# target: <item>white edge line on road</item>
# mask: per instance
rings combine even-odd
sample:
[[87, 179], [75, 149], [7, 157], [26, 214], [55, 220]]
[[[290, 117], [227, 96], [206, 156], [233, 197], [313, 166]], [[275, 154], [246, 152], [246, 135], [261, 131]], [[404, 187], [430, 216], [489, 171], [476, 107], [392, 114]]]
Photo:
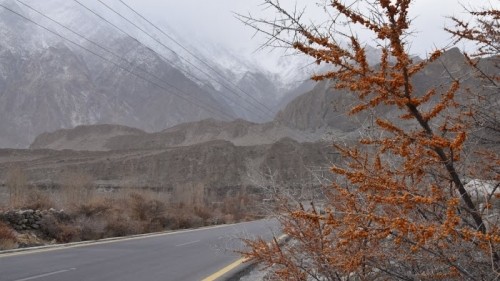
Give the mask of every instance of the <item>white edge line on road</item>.
[[53, 251], [94, 245], [115, 243], [120, 242], [126, 241], [143, 239], [163, 236], [186, 233], [219, 228], [227, 227], [231, 227], [237, 225], [251, 223], [256, 221], [251, 221], [249, 222], [245, 222], [232, 224], [228, 224], [205, 227], [194, 229], [164, 232], [152, 234], [143, 234], [135, 236], [129, 237], [118, 237], [110, 238], [99, 240], [76, 242], [74, 243], [43, 246], [39, 248], [35, 247], [31, 249], [27, 248], [18, 250], [11, 253], [8, 251], [0, 252], [0, 259], [14, 256], [32, 254], [36, 253]]
[[33, 276], [21, 279], [13, 280], [16, 281], [23, 281], [32, 280], [45, 277], [54, 275], [62, 273], [72, 271], [77, 269], [75, 268], [71, 268], [67, 269], [51, 272], [43, 274]]
[[195, 240], [197, 241], [193, 241], [189, 242], [176, 245], [174, 246], [178, 247], [185, 246], [196, 243], [202, 241], [200, 240]]

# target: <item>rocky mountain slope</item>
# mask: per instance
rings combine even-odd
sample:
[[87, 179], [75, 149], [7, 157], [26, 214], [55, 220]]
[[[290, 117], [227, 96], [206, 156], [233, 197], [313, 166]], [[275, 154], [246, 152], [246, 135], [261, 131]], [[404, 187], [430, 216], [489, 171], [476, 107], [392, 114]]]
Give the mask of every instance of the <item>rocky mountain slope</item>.
[[[354, 116], [349, 116], [348, 111], [356, 104], [357, 100], [350, 92], [336, 90], [332, 88], [332, 82], [324, 81], [314, 87], [314, 89], [298, 97], [289, 103], [277, 116], [276, 121], [286, 122], [292, 128], [309, 132], [329, 132], [338, 137], [357, 137], [361, 133], [366, 133], [373, 125], [374, 117], [385, 117], [395, 121], [403, 112], [394, 108], [390, 109], [382, 106], [375, 108], [373, 112], [367, 112]], [[446, 52], [436, 61], [428, 65], [419, 73], [412, 78], [415, 86], [415, 94], [422, 95], [434, 86], [438, 94], [434, 96], [429, 104], [423, 106], [429, 107], [433, 106], [433, 101], [437, 101], [448, 88], [454, 79], [461, 79], [461, 89], [456, 96], [456, 100], [464, 104], [468, 104], [473, 101], [479, 105], [486, 106], [496, 112], [500, 112], [500, 107], [493, 88], [485, 86], [485, 83], [469, 65], [457, 47]], [[491, 73], [499, 70], [494, 65], [496, 58], [484, 58], [481, 67], [484, 72]], [[492, 97], [486, 101], [485, 97]]]
[[[5, 0], [3, 5], [28, 18], [83, 46], [86, 50], [43, 29], [4, 8], [0, 8], [0, 117], [0, 147], [27, 147], [38, 134], [59, 129], [71, 128], [80, 125], [103, 124], [116, 124], [134, 127], [147, 131], [159, 131], [177, 124], [211, 118], [230, 121], [239, 117], [253, 121], [263, 122], [271, 120], [285, 97], [298, 94], [294, 89], [302, 84], [289, 84], [285, 79], [299, 79], [295, 76], [279, 76], [247, 58], [239, 58], [230, 51], [205, 43], [202, 48], [181, 38], [166, 27], [162, 27], [198, 57], [212, 67], [208, 67], [156, 32], [138, 19], [127, 15], [142, 28], [155, 37], [161, 38], [169, 49], [165, 48], [144, 33], [129, 24], [98, 3], [85, 3], [94, 11], [113, 22], [128, 34], [121, 32], [72, 1], [52, 0], [29, 3], [32, 7], [105, 48], [103, 49], [81, 38], [27, 7], [12, 0]], [[306, 90], [311, 89], [311, 84], [301, 85]]]
[[[113, 64], [97, 60], [95, 56], [74, 45], [64, 42], [6, 10], [2, 9], [0, 13], [0, 32], [6, 35], [0, 43], [0, 133], [0, 147], [26, 147], [35, 136], [43, 132], [85, 124], [107, 123], [124, 124], [148, 130], [159, 130], [183, 122], [193, 121], [211, 117], [221, 118], [222, 115], [205, 110], [185, 100], [194, 100], [229, 116], [233, 115], [232, 110], [214, 97], [214, 89], [201, 87], [155, 53], [129, 38], [110, 36], [111, 45], [120, 47], [120, 54], [125, 54], [136, 74], [147, 77], [152, 83], [139, 78]], [[158, 77], [166, 77], [160, 81], [141, 73], [139, 69], [144, 69]], [[19, 6], [12, 4], [10, 8], [20, 10]], [[99, 37], [107, 34], [103, 32], [95, 35]], [[180, 88], [184, 92], [175, 92]], [[123, 67], [131, 70], [130, 66]]]

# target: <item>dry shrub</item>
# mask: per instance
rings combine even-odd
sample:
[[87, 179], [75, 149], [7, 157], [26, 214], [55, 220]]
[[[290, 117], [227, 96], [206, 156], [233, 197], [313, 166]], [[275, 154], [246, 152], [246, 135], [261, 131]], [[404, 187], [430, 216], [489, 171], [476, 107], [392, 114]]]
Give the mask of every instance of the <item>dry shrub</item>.
[[207, 221], [214, 216], [214, 211], [205, 206], [195, 206], [194, 209], [194, 214], [198, 217], [199, 217], [205, 221]]
[[234, 215], [228, 214], [227, 214], [223, 216], [223, 219], [224, 223], [228, 224], [235, 223], [235, 220]]
[[0, 250], [7, 250], [17, 248], [17, 240], [15, 235], [11, 228], [6, 224], [5, 223], [0, 221]]
[[78, 172], [68, 172], [63, 174], [60, 179], [62, 191], [63, 203], [70, 208], [81, 205], [91, 199], [94, 193], [92, 178], [88, 175], [84, 173]]
[[16, 236], [18, 246], [21, 248], [30, 247], [43, 246], [45, 243], [45, 241], [33, 233], [27, 232], [28, 233], [23, 233], [17, 234], [17, 238]]
[[105, 237], [119, 237], [123, 236], [139, 234], [144, 233], [144, 225], [139, 222], [128, 218], [123, 216], [118, 216], [109, 220], [107, 225], [105, 229]]
[[182, 213], [176, 212], [178, 213], [173, 213], [163, 218], [161, 222], [164, 229], [186, 229], [195, 227], [199, 227], [204, 225], [204, 221], [203, 219], [192, 214], [186, 213]]
[[80, 236], [81, 240], [85, 241], [88, 240], [96, 240], [100, 239], [105, 238], [106, 231], [106, 227], [107, 227], [109, 223], [107, 218], [90, 218], [84, 217], [76, 220], [76, 224], [80, 227], [81, 231]]
[[164, 218], [158, 218], [146, 224], [144, 224], [143, 228], [143, 232], [145, 233], [149, 233], [158, 232], [162, 231], [166, 229], [163, 223], [164, 223]]
[[177, 203], [185, 204], [191, 206], [203, 205], [205, 197], [205, 188], [203, 184], [195, 184], [181, 187], [174, 189], [173, 197], [175, 198]]
[[192, 228], [193, 226], [193, 219], [188, 216], [177, 216], [175, 219], [176, 227], [174, 228], [179, 229], [185, 229]]
[[29, 191], [23, 204], [23, 208], [26, 209], [40, 210], [44, 210], [52, 208], [55, 206], [49, 195], [45, 192], [36, 188], [34, 188]]
[[[146, 190], [120, 189], [114, 192], [101, 194], [94, 190], [91, 184], [90, 178], [80, 173], [66, 173], [63, 177], [61, 190], [59, 194], [39, 189], [32, 188], [24, 196], [22, 207], [37, 210], [45, 210], [55, 207], [55, 201], [58, 208], [64, 209], [64, 212], [51, 211], [44, 214], [40, 222], [39, 236], [47, 240], [53, 240], [62, 243], [84, 240], [95, 240], [110, 237], [124, 236], [152, 232], [162, 231], [168, 229], [182, 229], [199, 227], [216, 223], [233, 222], [242, 215], [236, 214], [246, 207], [249, 203], [240, 197], [228, 199], [216, 206], [205, 206], [202, 202], [203, 189], [198, 187], [190, 190], [184, 190], [183, 196], [187, 201], [179, 201], [168, 205], [166, 199], [170, 199], [170, 193]], [[234, 212], [235, 214], [224, 215], [228, 212]], [[194, 192], [193, 197], [188, 193]]]
[[224, 214], [231, 214], [232, 218], [231, 222], [240, 221], [245, 219], [248, 215], [249, 210], [252, 209], [248, 206], [251, 206], [253, 201], [248, 195], [239, 195], [241, 196], [225, 198], [223, 202], [223, 206], [222, 206]]
[[58, 242], [64, 243], [77, 241], [81, 240], [80, 237], [80, 233], [81, 231], [79, 227], [75, 226], [69, 216], [65, 214], [59, 214], [49, 213], [44, 215], [40, 222], [40, 231], [46, 238], [50, 239], [54, 239]]
[[103, 215], [109, 213], [112, 209], [115, 203], [111, 200], [106, 198], [92, 198], [87, 202], [74, 207], [74, 212], [73, 210], [74, 215], [88, 217], [95, 217]]
[[40, 230], [45, 237], [51, 239], [55, 239], [59, 232], [59, 223], [57, 219], [51, 214], [46, 214], [48, 215], [44, 215], [40, 221]]
[[165, 213], [166, 207], [165, 203], [155, 199], [147, 199], [142, 195], [138, 193], [131, 193], [130, 196], [131, 203], [130, 201], [131, 217], [140, 221], [152, 221], [157, 219], [161, 217]]
[[77, 242], [82, 240], [81, 237], [81, 230], [80, 226], [78, 226], [71, 224], [59, 224], [59, 231], [56, 236], [55, 239], [59, 242], [66, 243], [73, 242]]

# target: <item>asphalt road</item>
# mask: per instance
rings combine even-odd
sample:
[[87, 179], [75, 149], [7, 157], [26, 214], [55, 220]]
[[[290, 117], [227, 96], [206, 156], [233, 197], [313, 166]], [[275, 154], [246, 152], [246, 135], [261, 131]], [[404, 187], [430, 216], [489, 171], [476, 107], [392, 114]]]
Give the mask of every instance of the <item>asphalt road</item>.
[[176, 280], [201, 280], [227, 266], [240, 258], [233, 250], [242, 248], [241, 237], [261, 236], [268, 237], [273, 233], [278, 234], [278, 223], [274, 220], [262, 220], [257, 221], [225, 226], [175, 232], [144, 237], [81, 245], [73, 247], [34, 251], [0, 255], [0, 281], [25, 281], [32, 280], [41, 281], [94, 280], [119, 281]]

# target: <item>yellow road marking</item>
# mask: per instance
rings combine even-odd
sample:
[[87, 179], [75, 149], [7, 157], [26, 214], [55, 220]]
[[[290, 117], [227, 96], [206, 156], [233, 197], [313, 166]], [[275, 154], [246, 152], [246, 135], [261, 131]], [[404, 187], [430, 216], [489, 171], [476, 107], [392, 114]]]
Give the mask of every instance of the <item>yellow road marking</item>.
[[222, 276], [240, 265], [247, 260], [244, 258], [242, 258], [238, 260], [221, 269], [213, 274], [201, 280], [204, 281], [214, 281], [218, 278]]
[[[216, 272], [209, 276], [201, 280], [204, 281], [214, 281], [218, 278], [222, 277], [225, 274], [237, 267], [249, 259], [246, 258], [242, 258], [232, 263]], [[287, 237], [287, 236], [288, 235], [284, 234], [277, 238], [278, 243], [279, 242]]]
[[286, 234], [282, 234], [281, 236], [276, 239], [278, 240], [276, 241], [281, 242], [281, 240], [285, 239], [288, 235]]

